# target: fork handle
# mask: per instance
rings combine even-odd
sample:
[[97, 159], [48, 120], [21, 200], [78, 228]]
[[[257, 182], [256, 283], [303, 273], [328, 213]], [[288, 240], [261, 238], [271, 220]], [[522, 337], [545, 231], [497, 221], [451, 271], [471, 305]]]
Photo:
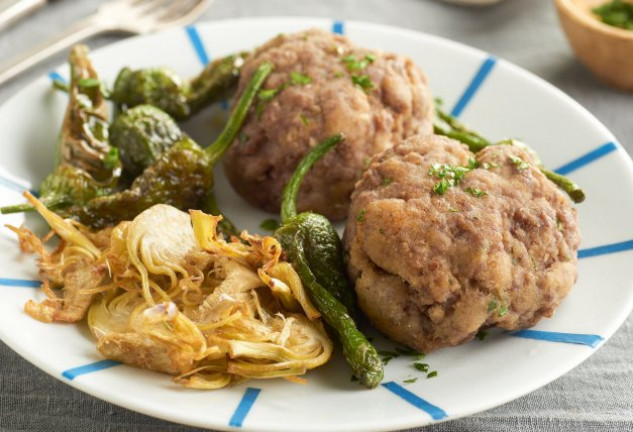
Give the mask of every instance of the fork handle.
[[104, 32], [106, 29], [101, 25], [93, 17], [89, 17], [73, 24], [65, 30], [56, 36], [40, 44], [8, 61], [0, 66], [0, 86], [20, 73], [43, 60], [87, 38]]

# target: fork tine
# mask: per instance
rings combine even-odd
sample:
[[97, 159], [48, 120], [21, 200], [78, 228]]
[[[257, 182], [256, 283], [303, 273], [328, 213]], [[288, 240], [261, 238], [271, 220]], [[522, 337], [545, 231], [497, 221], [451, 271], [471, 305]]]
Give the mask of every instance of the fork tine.
[[[161, 21], [161, 27], [184, 25], [190, 23], [201, 15], [215, 0], [195, 0], [187, 2], [186, 5], [181, 2], [174, 2], [177, 4], [172, 6], [157, 18]], [[171, 15], [174, 19], [169, 19]]]
[[168, 8], [176, 4], [181, 3], [181, 1], [161, 0], [136, 0], [136, 4], [132, 5], [134, 13], [138, 14], [142, 17], [145, 15], [151, 15], [157, 17], [163, 9]]

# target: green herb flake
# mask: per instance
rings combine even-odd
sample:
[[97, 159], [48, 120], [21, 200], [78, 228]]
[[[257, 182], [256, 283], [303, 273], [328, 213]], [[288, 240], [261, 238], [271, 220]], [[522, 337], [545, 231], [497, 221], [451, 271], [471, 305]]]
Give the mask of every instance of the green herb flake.
[[312, 79], [307, 75], [302, 74], [294, 71], [290, 73], [290, 83], [293, 85], [307, 85], [311, 83]]
[[432, 190], [439, 195], [444, 195], [450, 186], [452, 186], [448, 180], [444, 178], [442, 178], [439, 182], [435, 184]]
[[308, 126], [309, 124], [309, 120], [305, 115], [301, 114], [300, 113], [299, 117], [301, 121], [304, 126]]
[[427, 379], [433, 378], [438, 376], [438, 375], [437, 371], [432, 371], [427, 374]]
[[261, 90], [259, 91], [257, 96], [260, 101], [262, 101], [267, 102], [271, 100], [276, 96], [279, 91], [279, 88], [275, 88], [271, 89], [267, 89]]
[[507, 315], [508, 311], [508, 307], [504, 305], [505, 306], [500, 306], [498, 311], [498, 315], [499, 317], [503, 317], [503, 316]]
[[386, 177], [382, 179], [380, 183], [381, 186], [386, 186], [390, 185], [393, 181], [393, 178], [389, 177]]
[[365, 216], [368, 210], [364, 209], [362, 210], [361, 210], [356, 219], [358, 220], [356, 221], [360, 223], [364, 221]]
[[529, 168], [529, 164], [519, 157], [510, 154], [509, 158], [511, 162], [515, 165], [519, 171], [525, 170], [525, 169]]
[[381, 357], [381, 359], [384, 365], [387, 365], [392, 359], [397, 358], [401, 355], [396, 352], [383, 350], [379, 350], [378, 353]]
[[376, 58], [374, 54], [369, 54], [365, 55], [363, 59], [358, 59], [355, 55], [351, 54], [342, 58], [341, 62], [342, 61], [350, 72], [355, 72], [360, 71], [366, 68], [369, 64], [374, 62]]
[[491, 313], [497, 309], [498, 305], [498, 303], [494, 300], [490, 300], [488, 304], [487, 311], [487, 313]]
[[341, 71], [338, 71], [334, 73], [334, 77], [337, 78], [341, 78], [345, 76], [345, 73]]
[[449, 207], [449, 212], [453, 213], [457, 213], [460, 211], [452, 207]]
[[116, 167], [119, 162], [119, 152], [118, 148], [114, 147], [112, 147], [104, 157], [103, 162], [104, 166], [108, 169], [112, 169]]
[[408, 347], [401, 346], [397, 346], [396, 348], [395, 346], [395, 351], [404, 356], [420, 356], [421, 354], [420, 352], [412, 348]]
[[417, 377], [413, 377], [404, 380], [403, 383], [407, 384], [411, 384], [416, 382], [418, 379]]
[[242, 130], [238, 136], [238, 140], [240, 144], [244, 144], [249, 139], [248, 135], [244, 132]]
[[484, 191], [478, 188], [474, 188], [468, 187], [464, 190], [470, 194], [477, 198], [487, 195], [487, 192]]
[[419, 371], [427, 373], [429, 369], [429, 365], [427, 363], [415, 362], [414, 364], [413, 362], [413, 367]]
[[374, 84], [373, 83], [367, 75], [362, 75], [360, 76], [352, 76], [352, 79], [351, 77], [353, 83], [361, 88], [366, 92], [374, 88]]
[[260, 225], [260, 228], [264, 229], [264, 230], [272, 232], [279, 228], [280, 224], [276, 219], [267, 219], [263, 221], [262, 221]]
[[447, 191], [449, 187], [452, 187], [460, 183], [464, 176], [478, 166], [476, 160], [469, 158], [467, 166], [455, 166], [448, 164], [444, 164], [436, 163], [432, 164], [428, 172], [429, 176], [434, 176], [438, 178], [439, 182], [435, 184], [432, 191], [442, 196]]
[[476, 338], [479, 339], [477, 340], [484, 341], [487, 336], [488, 332], [484, 330], [481, 330], [477, 333]]

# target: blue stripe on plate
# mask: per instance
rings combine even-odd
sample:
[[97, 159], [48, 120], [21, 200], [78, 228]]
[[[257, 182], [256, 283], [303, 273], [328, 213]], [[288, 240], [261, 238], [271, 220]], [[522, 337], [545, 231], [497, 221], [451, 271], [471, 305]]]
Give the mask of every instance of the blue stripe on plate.
[[592, 347], [596, 347], [604, 338], [598, 335], [588, 334], [579, 334], [571, 333], [553, 332], [533, 330], [519, 330], [521, 331], [511, 332], [510, 335], [518, 337], [555, 342], [586, 345]]
[[337, 20], [333, 22], [332, 27], [332, 32], [334, 33], [343, 35], [345, 32], [345, 28], [344, 21], [338, 20]]
[[246, 390], [239, 404], [230, 420], [229, 426], [238, 427], [242, 427], [244, 420], [248, 414], [258, 396], [262, 389], [257, 388], [253, 388], [249, 387]]
[[591, 257], [619, 252], [626, 251], [633, 249], [633, 240], [628, 240], [626, 241], [594, 247], [592, 248], [582, 249], [578, 251], [578, 257], [579, 259]]
[[12, 180], [2, 177], [0, 177], [0, 185], [4, 187], [15, 191], [21, 193], [28, 189], [28, 188]]
[[62, 76], [56, 71], [50, 71], [48, 75], [51, 80], [54, 81], [59, 81], [63, 83], [67, 83], [66, 79]]
[[62, 376], [70, 380], [72, 380], [81, 375], [87, 374], [109, 368], [115, 366], [122, 364], [118, 361], [110, 360], [106, 359], [101, 361], [96, 362], [73, 368], [62, 372]]
[[0, 285], [5, 286], [19, 287], [38, 288], [40, 287], [42, 282], [38, 280], [11, 279], [9, 278], [0, 278]]
[[609, 142], [562, 166], [555, 170], [556, 173], [563, 175], [565, 175], [582, 167], [589, 164], [606, 155], [614, 151], [619, 147], [613, 142]]
[[403, 399], [412, 405], [424, 411], [431, 416], [433, 420], [440, 420], [447, 417], [447, 413], [440, 408], [428, 402], [394, 382], [382, 383], [382, 386]]
[[497, 62], [497, 60], [494, 56], [489, 56], [484, 61], [468, 86], [452, 110], [451, 115], [458, 118], [460, 115], [472, 99], [492, 70]]
[[186, 31], [189, 38], [192, 44], [201, 63], [206, 66], [210, 60], [208, 56], [199, 34], [195, 26], [190, 25], [186, 27]]

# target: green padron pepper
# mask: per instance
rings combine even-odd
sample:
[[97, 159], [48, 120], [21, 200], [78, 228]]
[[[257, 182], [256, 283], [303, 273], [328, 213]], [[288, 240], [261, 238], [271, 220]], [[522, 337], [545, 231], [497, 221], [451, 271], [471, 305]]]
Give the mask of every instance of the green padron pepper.
[[184, 120], [211, 103], [217, 102], [228, 96], [236, 89], [244, 59], [247, 54], [243, 53], [237, 53], [214, 61], [208, 64], [199, 75], [188, 81], [181, 78], [172, 70], [165, 67], [134, 70], [123, 68], [118, 74], [110, 97], [112, 101], [128, 108], [144, 104], [154, 105], [179, 120]]
[[169, 204], [183, 210], [203, 208], [212, 189], [214, 181], [213, 174], [213, 167], [235, 139], [258, 91], [272, 70], [272, 64], [268, 62], [261, 64], [253, 75], [232, 112], [223, 130], [214, 143], [205, 149], [200, 148], [193, 140], [185, 136], [160, 156], [154, 165], [149, 166], [134, 181], [129, 189], [106, 196], [93, 199], [81, 206], [76, 206], [68, 209], [67, 215], [77, 218], [81, 222], [94, 228], [99, 228], [116, 223], [122, 220], [131, 220], [139, 213], [157, 203]]
[[370, 388], [376, 387], [382, 380], [384, 374], [382, 361], [374, 347], [358, 329], [350, 313], [353, 309], [353, 296], [351, 286], [345, 274], [340, 239], [328, 220], [323, 216], [310, 212], [296, 213], [296, 199], [301, 181], [313, 164], [331, 149], [343, 140], [343, 136], [339, 134], [326, 139], [311, 151], [300, 163], [283, 191], [281, 216], [282, 222], [274, 234], [300, 277], [313, 303], [341, 343], [344, 356], [351, 367], [354, 374], [362, 384]]
[[[70, 84], [68, 88], [69, 101], [63, 122], [56, 150], [54, 171], [45, 178], [40, 187], [40, 201], [49, 208], [55, 210], [72, 205], [82, 204], [95, 197], [112, 192], [119, 180], [121, 169], [117, 151], [109, 145], [106, 101], [101, 91], [101, 83], [88, 57], [88, 48], [83, 45], [75, 45], [68, 56], [71, 74]], [[12, 213], [35, 210], [29, 203], [0, 208], [1, 213]]]
[[[442, 110], [441, 104], [441, 100], [436, 100], [436, 114], [434, 124], [434, 133], [437, 135], [443, 135], [466, 144], [471, 152], [476, 153], [484, 148], [493, 145], [517, 145], [524, 148], [528, 146], [516, 140], [510, 139], [501, 141], [494, 144], [480, 134], [469, 129], [450, 114]], [[566, 177], [548, 169], [538, 161], [538, 168], [546, 177], [558, 187], [568, 194], [574, 203], [582, 203], [585, 199], [585, 192], [581, 187]]]
[[142, 173], [144, 169], [154, 164], [163, 153], [183, 138], [184, 134], [172, 117], [160, 109], [151, 105], [140, 105], [122, 112], [116, 117], [109, 129], [110, 137], [110, 144], [118, 149], [124, 171], [134, 177]]

